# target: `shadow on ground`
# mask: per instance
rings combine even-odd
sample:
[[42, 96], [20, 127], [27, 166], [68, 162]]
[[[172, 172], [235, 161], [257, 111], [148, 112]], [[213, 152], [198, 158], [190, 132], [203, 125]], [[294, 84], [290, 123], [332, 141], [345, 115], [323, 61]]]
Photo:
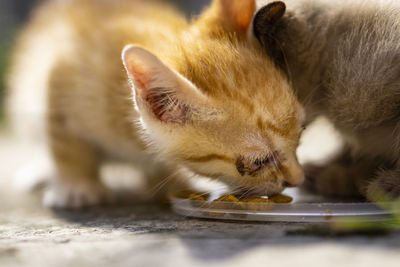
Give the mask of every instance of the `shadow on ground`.
[[65, 220], [85, 227], [89, 227], [122, 230], [138, 235], [155, 235], [167, 238], [178, 238], [191, 257], [201, 261], [208, 262], [223, 261], [252, 250], [272, 248], [277, 249], [300, 249], [310, 246], [322, 246], [326, 244], [332, 244], [362, 248], [373, 248], [379, 250], [389, 250], [398, 251], [400, 247], [400, 232], [392, 232], [379, 230], [359, 231], [341, 231], [333, 229], [327, 224], [287, 223], [260, 223], [254, 222], [246, 223], [242, 222], [207, 220], [181, 217], [172, 213], [167, 205], [162, 206], [156, 205], [142, 205], [134, 206], [97, 208], [78, 211], [54, 211], [55, 215]]

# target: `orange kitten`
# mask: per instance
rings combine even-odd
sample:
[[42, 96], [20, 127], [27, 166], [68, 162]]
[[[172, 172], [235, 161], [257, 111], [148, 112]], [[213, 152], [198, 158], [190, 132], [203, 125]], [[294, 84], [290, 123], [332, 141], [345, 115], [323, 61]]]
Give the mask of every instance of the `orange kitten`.
[[[53, 207], [78, 207], [97, 204], [104, 200], [106, 192], [98, 177], [101, 164], [111, 156], [134, 161], [142, 166], [150, 181], [170, 176], [186, 179], [179, 170], [183, 169], [227, 183], [233, 191], [239, 190], [268, 195], [279, 193], [287, 186], [295, 186], [303, 181], [303, 172], [296, 159], [295, 152], [299, 140], [301, 110], [286, 79], [273, 65], [258, 45], [246, 41], [246, 35], [255, 7], [254, 0], [216, 0], [193, 24], [188, 24], [182, 15], [167, 6], [147, 1], [75, 1], [48, 3], [38, 10], [20, 39], [10, 83], [11, 87], [11, 109], [17, 124], [26, 123], [23, 111], [18, 111], [18, 103], [25, 103], [27, 111], [32, 104], [25, 96], [44, 96], [46, 105], [45, 123], [49, 145], [58, 174], [45, 195], [44, 204]], [[120, 58], [120, 53], [131, 83], [130, 87]], [[178, 184], [174, 182], [170, 189], [179, 190]]]

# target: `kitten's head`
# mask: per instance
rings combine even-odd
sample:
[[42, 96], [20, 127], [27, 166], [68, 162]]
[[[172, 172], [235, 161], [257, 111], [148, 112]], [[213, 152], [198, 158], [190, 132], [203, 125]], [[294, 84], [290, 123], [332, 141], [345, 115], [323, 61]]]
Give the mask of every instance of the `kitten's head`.
[[123, 52], [123, 61], [134, 86], [134, 96], [136, 107], [141, 116], [141, 122], [146, 138], [164, 155], [198, 174], [218, 179], [226, 183], [236, 190], [246, 191], [250, 193], [271, 195], [281, 192], [285, 186], [296, 186], [303, 181], [303, 172], [297, 161], [295, 153], [299, 138], [302, 112], [287, 81], [262, 52], [248, 42], [232, 42], [231, 37], [221, 39], [209, 38], [199, 38], [193, 42], [186, 38], [176, 51], [163, 60], [147, 50], [137, 46], [127, 46]]

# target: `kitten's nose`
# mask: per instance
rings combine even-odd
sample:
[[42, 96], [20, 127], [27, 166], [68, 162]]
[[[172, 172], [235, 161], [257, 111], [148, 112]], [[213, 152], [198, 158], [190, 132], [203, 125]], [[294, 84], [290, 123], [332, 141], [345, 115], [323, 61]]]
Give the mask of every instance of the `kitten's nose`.
[[293, 161], [286, 166], [285, 175], [283, 185], [285, 187], [296, 187], [302, 184], [304, 180], [304, 173], [303, 169], [297, 161]]

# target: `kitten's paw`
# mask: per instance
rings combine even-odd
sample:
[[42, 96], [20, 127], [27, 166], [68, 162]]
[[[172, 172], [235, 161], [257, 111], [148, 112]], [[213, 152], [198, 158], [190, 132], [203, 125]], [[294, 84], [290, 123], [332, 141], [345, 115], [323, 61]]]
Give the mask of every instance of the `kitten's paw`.
[[303, 187], [308, 190], [322, 195], [329, 196], [343, 196], [347, 197], [354, 196], [360, 196], [359, 192], [352, 179], [349, 172], [348, 168], [339, 164], [331, 164], [331, 165], [320, 167], [322, 166], [308, 165], [305, 166], [306, 179], [304, 183]]
[[111, 202], [111, 197], [110, 193], [101, 183], [97, 182], [91, 183], [82, 183], [60, 184], [54, 184], [49, 187], [45, 192], [43, 199], [43, 204], [45, 207], [59, 209], [75, 209], [98, 205], [105, 204]]
[[371, 201], [377, 202], [394, 201], [400, 201], [400, 170], [387, 170], [379, 172], [377, 178], [372, 181], [368, 186], [366, 192], [366, 197]]

